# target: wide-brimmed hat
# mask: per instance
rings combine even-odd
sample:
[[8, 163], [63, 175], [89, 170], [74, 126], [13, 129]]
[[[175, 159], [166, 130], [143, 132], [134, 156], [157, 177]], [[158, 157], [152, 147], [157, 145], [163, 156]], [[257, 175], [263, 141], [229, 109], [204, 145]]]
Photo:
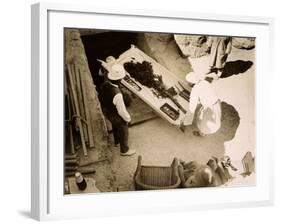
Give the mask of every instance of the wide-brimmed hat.
[[106, 63], [111, 63], [115, 61], [116, 60], [115, 57], [112, 56], [108, 56], [106, 59]]
[[201, 74], [193, 72], [191, 72], [186, 75], [186, 80], [187, 82], [195, 84], [199, 82], [199, 81], [204, 79], [205, 75], [206, 74]]
[[114, 64], [111, 68], [108, 74], [108, 78], [111, 80], [119, 80], [124, 78], [126, 74], [126, 72], [123, 66], [123, 65], [118, 64]]

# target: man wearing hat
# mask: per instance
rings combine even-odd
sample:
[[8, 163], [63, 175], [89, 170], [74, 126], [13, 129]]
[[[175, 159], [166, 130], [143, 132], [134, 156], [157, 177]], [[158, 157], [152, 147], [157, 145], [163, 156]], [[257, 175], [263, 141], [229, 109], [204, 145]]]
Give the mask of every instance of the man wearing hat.
[[131, 116], [128, 112], [124, 103], [122, 92], [120, 91], [119, 87], [121, 80], [125, 77], [126, 73], [124, 67], [118, 64], [114, 64], [111, 68], [108, 74], [108, 80], [102, 85], [100, 94], [101, 102], [105, 111], [104, 111], [107, 117], [110, 121], [112, 125], [113, 132], [115, 144], [116, 145], [120, 144], [120, 156], [130, 156], [136, 153], [135, 150], [129, 149], [128, 142], [128, 125], [131, 120]]
[[[217, 132], [221, 126], [221, 104], [219, 99], [213, 88], [209, 82], [205, 80], [206, 76], [205, 74], [198, 74], [194, 72], [190, 72], [186, 77], [186, 81], [193, 86], [190, 95], [190, 100], [189, 109], [191, 113], [195, 113], [196, 109], [198, 105], [200, 106], [197, 113], [195, 115], [195, 122], [198, 128], [198, 132], [194, 132], [194, 134], [203, 136]], [[184, 132], [185, 123], [183, 119], [180, 129]]]

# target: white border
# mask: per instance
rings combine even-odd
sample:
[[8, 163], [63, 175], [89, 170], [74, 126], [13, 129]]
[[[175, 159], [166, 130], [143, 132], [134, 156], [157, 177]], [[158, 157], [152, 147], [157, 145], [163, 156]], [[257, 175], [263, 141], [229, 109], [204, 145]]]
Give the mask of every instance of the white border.
[[[144, 212], [149, 213], [171, 211], [183, 211], [187, 209], [238, 207], [265, 205], [272, 204], [273, 198], [272, 155], [273, 151], [272, 140], [267, 131], [271, 124], [269, 99], [270, 79], [267, 79], [270, 73], [269, 56], [272, 52], [272, 35], [273, 20], [269, 18], [258, 18], [194, 13], [157, 11], [123, 10], [97, 9], [89, 6], [63, 5], [41, 3], [32, 6], [32, 210], [32, 217], [42, 220], [58, 218], [70, 218], [134, 214]], [[256, 187], [228, 188], [196, 189], [170, 191], [115, 193], [64, 197], [62, 183], [63, 173], [63, 150], [58, 150], [63, 148], [63, 100], [62, 96], [63, 82], [63, 27], [69, 27], [148, 31], [179, 33], [185, 33], [242, 36], [257, 36], [256, 59], [257, 67], [256, 71], [257, 79], [256, 88], [257, 108], [257, 183]], [[122, 208], [121, 204], [128, 207], [125, 212]]]

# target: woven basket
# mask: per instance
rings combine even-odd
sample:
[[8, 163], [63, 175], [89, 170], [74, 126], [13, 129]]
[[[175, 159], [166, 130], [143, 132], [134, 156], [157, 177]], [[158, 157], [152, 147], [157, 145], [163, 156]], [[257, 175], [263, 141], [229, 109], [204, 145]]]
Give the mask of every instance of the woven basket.
[[152, 190], [167, 189], [171, 189], [178, 188], [181, 182], [181, 181], [178, 174], [178, 159], [176, 158], [175, 157], [170, 167], [152, 166], [145, 166], [141, 165], [142, 158], [140, 155], [138, 158], [138, 163], [134, 178], [135, 182], [135, 186], [136, 190]]

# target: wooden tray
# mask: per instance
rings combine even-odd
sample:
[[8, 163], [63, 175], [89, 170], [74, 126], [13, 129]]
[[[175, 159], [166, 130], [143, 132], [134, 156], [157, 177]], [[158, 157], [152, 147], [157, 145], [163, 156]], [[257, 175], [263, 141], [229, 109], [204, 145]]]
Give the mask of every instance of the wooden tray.
[[[184, 115], [190, 116], [189, 120], [191, 125], [193, 119], [193, 115], [189, 110], [189, 102], [178, 94], [175, 97], [182, 106], [188, 113], [184, 114], [181, 110], [178, 111], [179, 115], [175, 120], [163, 111], [162, 112], [161, 108], [165, 103], [169, 105], [177, 110], [178, 108], [170, 99], [166, 98], [159, 98], [153, 93], [151, 89], [141, 84], [127, 74], [131, 78], [125, 77], [127, 78], [122, 80], [122, 84], [146, 103], [159, 115], [170, 123], [174, 125], [180, 125], [181, 120], [186, 116]], [[177, 82], [184, 82], [175, 75], [139, 49], [132, 45], [130, 49], [121, 54], [117, 60], [113, 64], [120, 64], [124, 65], [124, 63], [132, 61], [137, 62], [143, 62], [144, 60], [150, 62], [152, 65], [154, 73], [158, 75], [162, 75], [163, 82], [167, 87], [167, 89], [171, 87], [177, 86], [181, 88]], [[110, 69], [111, 65], [106, 68]]]

